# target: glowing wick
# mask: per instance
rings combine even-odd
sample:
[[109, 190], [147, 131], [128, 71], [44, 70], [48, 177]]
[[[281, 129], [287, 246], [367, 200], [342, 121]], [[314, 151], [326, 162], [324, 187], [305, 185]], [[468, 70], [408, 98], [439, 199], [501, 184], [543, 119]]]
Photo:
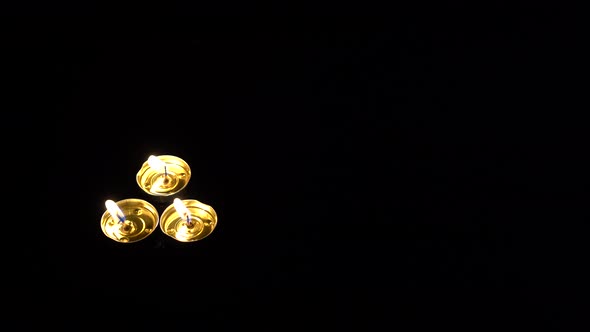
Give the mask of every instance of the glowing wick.
[[157, 157], [153, 155], [150, 155], [147, 162], [148, 162], [149, 166], [154, 169], [158, 172], [163, 173], [165, 178], [167, 179], [167, 168], [166, 163]]
[[105, 200], [105, 205], [108, 211], [112, 217], [113, 219], [118, 220], [119, 223], [123, 223], [126, 219], [123, 212], [113, 200]]
[[175, 198], [173, 202], [174, 207], [179, 215], [189, 224], [191, 223], [191, 217], [190, 212], [186, 206], [184, 204], [179, 198]]

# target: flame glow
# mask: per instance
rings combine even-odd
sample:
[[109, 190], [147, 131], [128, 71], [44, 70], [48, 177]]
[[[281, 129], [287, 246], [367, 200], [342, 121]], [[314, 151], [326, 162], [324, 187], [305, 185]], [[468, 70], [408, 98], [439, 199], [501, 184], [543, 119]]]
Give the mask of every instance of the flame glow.
[[186, 206], [184, 204], [179, 198], [175, 198], [173, 202], [174, 207], [179, 215], [187, 222], [190, 222], [190, 212]]
[[153, 155], [150, 155], [147, 161], [149, 166], [158, 172], [163, 173], [166, 171], [166, 163], [157, 157]]
[[125, 217], [123, 212], [122, 211], [114, 201], [110, 200], [105, 200], [105, 205], [112, 218], [118, 221], [118, 222], [122, 222], [125, 221]]

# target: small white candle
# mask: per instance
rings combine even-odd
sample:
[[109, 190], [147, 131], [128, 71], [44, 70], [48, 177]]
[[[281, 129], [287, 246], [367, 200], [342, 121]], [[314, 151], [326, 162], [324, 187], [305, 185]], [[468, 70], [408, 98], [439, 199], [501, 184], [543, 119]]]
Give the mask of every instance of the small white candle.
[[190, 224], [191, 221], [190, 212], [186, 206], [184, 204], [179, 198], [175, 198], [173, 201], [174, 208], [175, 208], [177, 212], [186, 222]]
[[105, 200], [105, 205], [112, 218], [116, 220], [120, 223], [124, 222], [126, 219], [124, 214], [120, 208], [118, 206], [113, 200]]

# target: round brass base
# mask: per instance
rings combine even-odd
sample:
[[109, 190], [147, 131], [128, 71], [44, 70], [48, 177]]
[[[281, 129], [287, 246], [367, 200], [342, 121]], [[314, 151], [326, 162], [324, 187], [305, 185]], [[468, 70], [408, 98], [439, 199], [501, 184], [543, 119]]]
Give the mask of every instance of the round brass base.
[[180, 216], [173, 205], [168, 206], [161, 215], [160, 224], [161, 230], [167, 235], [181, 242], [191, 242], [203, 239], [213, 232], [217, 224], [217, 215], [214, 209], [210, 206], [202, 203], [196, 200], [188, 199], [182, 201], [190, 213], [190, 221], [188, 222]]
[[136, 175], [136, 179], [137, 183], [142, 190], [150, 195], [159, 196], [169, 196], [177, 193], [186, 187], [191, 177], [191, 171], [189, 165], [183, 160], [175, 156], [167, 155], [156, 156], [166, 165], [166, 171], [158, 170], [151, 168], [147, 160], [142, 166]]
[[139, 199], [130, 198], [116, 202], [117, 206], [122, 210], [125, 217], [124, 221], [115, 220], [107, 210], [103, 213], [100, 224], [103, 232], [106, 236], [115, 241], [122, 243], [130, 243], [139, 241], [147, 237], [157, 228], [159, 221], [159, 216], [157, 210], [153, 205], [146, 201]]

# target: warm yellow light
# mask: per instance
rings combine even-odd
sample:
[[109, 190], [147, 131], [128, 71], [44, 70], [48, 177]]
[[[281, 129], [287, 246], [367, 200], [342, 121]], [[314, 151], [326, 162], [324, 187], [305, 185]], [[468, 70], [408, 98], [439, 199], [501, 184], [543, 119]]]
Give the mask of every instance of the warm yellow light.
[[179, 198], [175, 198], [173, 201], [173, 205], [176, 211], [183, 220], [189, 223], [190, 223], [190, 212], [189, 210]]
[[108, 211], [114, 220], [119, 222], [123, 222], [125, 221], [125, 217], [123, 212], [113, 200], [105, 200], [105, 205]]

